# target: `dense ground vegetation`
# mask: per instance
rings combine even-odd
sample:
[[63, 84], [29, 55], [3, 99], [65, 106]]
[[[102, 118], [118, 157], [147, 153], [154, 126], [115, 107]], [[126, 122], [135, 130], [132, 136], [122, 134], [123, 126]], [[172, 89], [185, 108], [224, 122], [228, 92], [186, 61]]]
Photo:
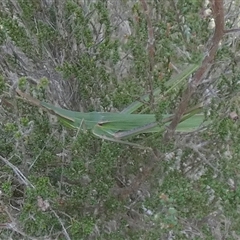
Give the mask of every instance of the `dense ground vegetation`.
[[188, 108], [203, 101], [206, 118], [213, 123], [206, 129], [184, 134], [141, 134], [128, 140], [149, 147], [150, 151], [98, 139], [89, 131], [73, 131], [61, 126], [53, 115], [47, 113], [23, 100], [15, 93], [16, 87], [37, 98], [65, 108], [77, 111], [120, 111], [144, 94], [151, 93], [157, 87], [161, 87], [160, 98], [152, 98], [144, 105], [160, 122], [162, 113], [175, 113], [186, 97], [185, 86], [164, 95], [167, 90], [164, 83], [191, 64], [199, 64], [211, 54], [215, 33], [214, 22], [221, 14], [215, 10], [221, 0], [204, 1], [192, 0], [117, 1], [109, 0], [84, 1], [2, 0], [0, 4], [0, 164], [0, 239], [185, 239], [239, 239], [240, 168], [239, 125], [238, 115], [240, 70], [239, 66], [240, 46], [238, 29], [240, 24], [239, 1], [224, 1], [225, 33], [215, 47], [214, 61], [210, 61], [201, 80], [189, 97]]

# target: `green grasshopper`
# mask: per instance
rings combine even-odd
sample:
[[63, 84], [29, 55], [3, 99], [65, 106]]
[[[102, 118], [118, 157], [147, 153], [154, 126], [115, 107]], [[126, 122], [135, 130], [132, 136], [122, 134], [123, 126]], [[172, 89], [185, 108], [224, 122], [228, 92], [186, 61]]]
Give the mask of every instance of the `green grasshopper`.
[[[142, 106], [145, 102], [149, 101], [149, 94], [142, 97], [139, 101], [135, 101], [122, 111], [120, 113], [102, 112], [90, 112], [86, 113], [67, 110], [52, 105], [45, 102], [41, 102], [18, 90], [19, 95], [25, 98], [34, 104], [44, 108], [57, 116], [62, 124], [68, 127], [76, 129], [86, 129], [91, 130], [93, 134], [99, 138], [119, 143], [127, 144], [132, 146], [141, 147], [139, 144], [129, 142], [124, 139], [143, 133], [151, 133], [163, 131], [167, 125], [171, 122], [173, 115], [163, 115], [163, 120], [161, 125], [157, 122], [154, 114], [132, 114]], [[187, 111], [182, 118], [176, 130], [182, 132], [187, 132], [195, 130], [203, 123], [204, 117], [203, 113], [200, 113], [203, 106], [199, 105]], [[167, 93], [178, 86], [182, 84], [184, 79], [188, 78], [198, 67], [198, 65], [190, 65], [188, 68], [177, 76], [170, 79], [166, 84], [168, 88]], [[158, 88], [153, 91], [153, 96], [157, 97], [160, 93], [162, 89]]]

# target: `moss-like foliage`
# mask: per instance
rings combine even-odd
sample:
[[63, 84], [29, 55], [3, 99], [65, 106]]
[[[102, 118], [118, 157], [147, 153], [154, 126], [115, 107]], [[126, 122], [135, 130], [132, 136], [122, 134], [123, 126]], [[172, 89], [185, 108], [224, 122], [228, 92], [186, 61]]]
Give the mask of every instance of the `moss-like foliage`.
[[[223, 40], [212, 66], [190, 101], [189, 106], [203, 102], [206, 119], [213, 123], [206, 129], [189, 134], [176, 134], [172, 140], [164, 138], [163, 133], [149, 134], [140, 134], [128, 140], [147, 146], [152, 149], [140, 149], [95, 137], [91, 131], [86, 131], [83, 124], [81, 131], [68, 129], [60, 125], [55, 117], [26, 101], [15, 93], [16, 88], [36, 98], [78, 111], [120, 111], [147, 93], [151, 95], [156, 86], [161, 88], [159, 96], [143, 103], [143, 107], [137, 110], [155, 114], [157, 121], [161, 122], [162, 114], [174, 112], [180, 101], [186, 85], [167, 92], [166, 82], [173, 76], [185, 69], [191, 63], [199, 63], [199, 59], [206, 55], [205, 46], [213, 32], [207, 28], [212, 15], [207, 16], [205, 10], [211, 7], [199, 1], [146, 1], [148, 11], [142, 1], [39, 1], [22, 0], [16, 1], [1, 0], [0, 5], [0, 155], [1, 239], [132, 239], [221, 239], [237, 239], [240, 235], [239, 227], [240, 221], [238, 211], [240, 198], [239, 183], [240, 179], [239, 148], [239, 67], [239, 40], [227, 34]], [[228, 15], [228, 27], [235, 26], [238, 12], [231, 6], [226, 8], [233, 13]]]

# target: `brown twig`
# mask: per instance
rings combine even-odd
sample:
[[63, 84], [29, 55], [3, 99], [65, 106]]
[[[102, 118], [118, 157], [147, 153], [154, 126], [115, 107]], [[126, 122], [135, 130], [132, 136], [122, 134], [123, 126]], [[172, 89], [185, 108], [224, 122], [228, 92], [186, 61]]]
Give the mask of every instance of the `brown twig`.
[[165, 135], [165, 139], [168, 139], [172, 137], [175, 130], [180, 120], [188, 105], [190, 99], [192, 95], [195, 91], [198, 86], [202, 81], [204, 76], [209, 69], [215, 56], [218, 49], [219, 44], [224, 35], [224, 19], [223, 0], [211, 0], [213, 12], [215, 23], [216, 25], [214, 34], [210, 42], [210, 46], [208, 48], [207, 53], [201, 65], [195, 74], [193, 80], [189, 83], [187, 88], [184, 92], [182, 96], [182, 99], [175, 113], [172, 121], [166, 134]]
[[145, 1], [146, 0], [140, 0], [141, 3], [144, 10], [147, 23], [148, 37], [148, 41], [147, 48], [148, 52], [149, 62], [150, 71], [152, 71], [154, 67], [155, 50], [154, 43], [155, 43], [154, 32], [151, 20], [149, 14], [149, 12], [147, 4]]
[[147, 47], [149, 63], [149, 69], [150, 75], [149, 73], [148, 79], [150, 91], [149, 97], [150, 101], [150, 103], [153, 107], [154, 100], [153, 93], [152, 79], [152, 75], [151, 72], [153, 71], [155, 63], [155, 44], [154, 31], [150, 17], [149, 12], [149, 10], [147, 4], [145, 0], [140, 0], [142, 7], [144, 11], [147, 24], [148, 38]]
[[142, 169], [143, 170], [139, 172], [133, 180], [130, 186], [129, 186], [122, 188], [115, 188], [113, 189], [114, 195], [118, 197], [121, 200], [125, 200], [132, 194], [136, 194], [136, 193], [140, 188], [143, 183], [151, 176], [155, 174], [153, 173], [159, 168], [155, 165], [165, 156], [163, 154], [156, 150], [152, 150], [149, 152], [150, 156], [148, 164], [144, 165]]
[[228, 29], [223, 32], [226, 34], [237, 32], [240, 32], [240, 28], [235, 28], [237, 29]]

